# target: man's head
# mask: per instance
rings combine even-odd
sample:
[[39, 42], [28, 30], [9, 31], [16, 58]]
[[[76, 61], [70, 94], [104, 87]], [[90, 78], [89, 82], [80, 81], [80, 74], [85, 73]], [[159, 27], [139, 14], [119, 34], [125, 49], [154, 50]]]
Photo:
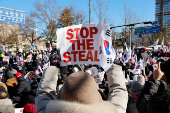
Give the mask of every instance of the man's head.
[[146, 50], [146, 48], [144, 46], [141, 50], [141, 52], [145, 52]]

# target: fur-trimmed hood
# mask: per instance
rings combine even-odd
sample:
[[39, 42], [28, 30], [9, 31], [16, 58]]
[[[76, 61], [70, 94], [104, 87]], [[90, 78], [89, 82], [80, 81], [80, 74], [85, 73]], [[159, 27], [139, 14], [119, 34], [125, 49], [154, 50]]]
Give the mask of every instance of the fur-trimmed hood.
[[118, 106], [115, 103], [115, 105], [108, 101], [100, 102], [101, 103], [87, 104], [83, 104], [75, 102], [71, 102], [59, 100], [54, 100], [52, 101], [51, 101], [47, 104], [46, 109], [46, 113], [121, 113], [122, 109], [122, 108]]

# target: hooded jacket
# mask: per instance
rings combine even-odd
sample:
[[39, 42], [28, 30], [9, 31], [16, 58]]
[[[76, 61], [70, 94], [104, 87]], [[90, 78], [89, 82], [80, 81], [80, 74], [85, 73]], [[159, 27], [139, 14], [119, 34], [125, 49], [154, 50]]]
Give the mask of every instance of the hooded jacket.
[[107, 101], [91, 103], [92, 104], [83, 104], [85, 103], [66, 101], [68, 100], [57, 99], [56, 94], [55, 96], [57, 83], [58, 77], [58, 70], [56, 67], [52, 66], [44, 70], [42, 78], [38, 87], [37, 94], [37, 98], [36, 96], [35, 101], [37, 109], [37, 113], [126, 113], [127, 102], [128, 100], [128, 95], [125, 84], [123, 76], [122, 69], [120, 66], [116, 65], [113, 64], [110, 69], [106, 72], [108, 76], [108, 82], [109, 92], [108, 99]]
[[0, 113], [15, 113], [15, 109], [12, 105], [12, 101], [9, 99], [0, 99]]

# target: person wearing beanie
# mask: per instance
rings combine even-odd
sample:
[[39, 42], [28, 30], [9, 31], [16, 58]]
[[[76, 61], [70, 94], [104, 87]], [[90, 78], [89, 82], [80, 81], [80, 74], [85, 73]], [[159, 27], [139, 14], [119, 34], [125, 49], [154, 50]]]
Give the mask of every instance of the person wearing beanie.
[[8, 91], [6, 85], [4, 83], [0, 82], [0, 113], [15, 113], [15, 109], [12, 105], [12, 101], [6, 97], [8, 97]]
[[126, 113], [139, 113], [136, 106], [136, 98], [134, 98], [130, 95], [132, 95], [132, 87], [130, 85], [126, 85], [128, 93], [128, 102], [127, 106]]
[[[169, 91], [168, 86], [169, 88], [169, 83], [170, 79], [168, 78], [170, 74], [169, 71], [170, 60], [169, 60], [165, 62], [165, 69], [164, 73], [161, 71], [160, 62], [158, 62], [158, 69], [154, 70], [153, 73], [153, 78], [150, 78], [149, 81], [146, 81], [144, 86], [141, 92], [136, 104], [137, 108], [140, 113], [168, 113], [170, 112], [169, 105], [170, 105], [169, 103], [170, 97], [168, 96], [165, 97], [166, 93]], [[165, 81], [162, 80], [164, 77]], [[166, 111], [168, 112], [163, 112]], [[159, 95], [159, 99], [158, 97]], [[169, 93], [168, 94], [169, 96]], [[163, 104], [160, 104], [161, 103]]]
[[145, 79], [144, 76], [140, 75], [137, 77], [137, 80], [139, 83], [142, 89], [142, 87], [143, 87], [145, 83]]
[[132, 91], [131, 97], [135, 98], [137, 102], [139, 96], [140, 96], [141, 91], [141, 87], [138, 81], [134, 81], [131, 83]]
[[56, 89], [58, 77], [58, 68], [55, 66], [51, 66], [44, 70], [43, 75], [39, 84], [37, 91], [37, 95], [35, 99], [37, 113], [90, 113], [126, 113], [127, 102], [128, 100], [128, 95], [124, 81], [123, 72], [122, 74], [122, 69], [120, 66], [113, 64], [110, 69], [108, 69], [106, 73], [108, 76], [108, 82], [109, 94], [108, 99], [107, 101], [103, 101], [101, 96], [99, 92], [98, 93], [98, 88], [94, 79], [91, 75], [85, 72], [81, 72], [81, 71], [73, 73], [72, 74], [68, 76], [63, 85], [56, 98]]
[[26, 104], [29, 99], [27, 97], [29, 93], [31, 90], [31, 84], [27, 81], [25, 79], [22, 74], [23, 73], [17, 72], [15, 76], [16, 78], [18, 83], [17, 88], [16, 95], [19, 95], [21, 98], [19, 104], [18, 104], [14, 107], [17, 107], [15, 108], [22, 107]]

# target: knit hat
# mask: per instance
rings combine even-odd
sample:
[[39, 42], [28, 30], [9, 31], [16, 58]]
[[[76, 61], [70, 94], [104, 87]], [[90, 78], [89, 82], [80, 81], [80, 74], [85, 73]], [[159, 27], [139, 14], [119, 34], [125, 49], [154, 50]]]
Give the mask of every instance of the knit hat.
[[36, 113], [36, 105], [34, 104], [27, 104], [25, 105], [24, 106], [24, 112], [27, 113], [27, 112], [30, 113]]
[[98, 93], [97, 84], [96, 85], [95, 81], [92, 76], [91, 77], [88, 73], [79, 71], [80, 72], [71, 73], [73, 74], [69, 75], [63, 85], [63, 86], [59, 92], [57, 98], [63, 100], [69, 101], [71, 102], [75, 102], [75, 101], [80, 103], [89, 104], [95, 103], [97, 102], [101, 102], [102, 100], [102, 98], [99, 92]]
[[15, 69], [12, 69], [10, 72], [10, 73], [15, 75], [17, 72]]
[[5, 91], [3, 90], [7, 91], [7, 86], [2, 82], [0, 82], [0, 91]]
[[136, 74], [133, 78], [133, 81], [137, 81], [138, 74], [137, 76]]
[[133, 81], [131, 84], [132, 89], [132, 93], [135, 94], [140, 94], [141, 92], [141, 87], [138, 81]]
[[22, 73], [18, 72], [17, 72], [15, 76], [17, 79], [22, 76]]
[[145, 79], [144, 76], [140, 75], [137, 77], [137, 80], [142, 87], [145, 83]]

